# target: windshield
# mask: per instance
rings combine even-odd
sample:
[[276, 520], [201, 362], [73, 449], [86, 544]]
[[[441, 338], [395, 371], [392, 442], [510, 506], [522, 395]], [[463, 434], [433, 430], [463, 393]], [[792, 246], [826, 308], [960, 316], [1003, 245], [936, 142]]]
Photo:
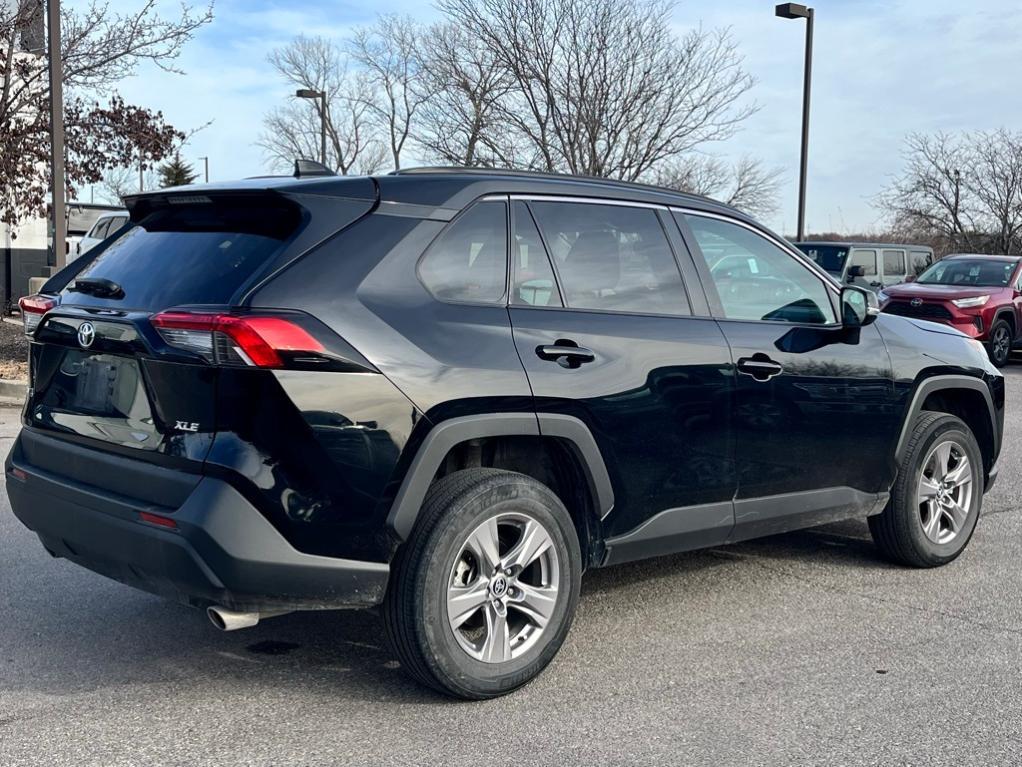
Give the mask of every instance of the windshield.
[[833, 275], [841, 276], [849, 250], [848, 246], [804, 244], [796, 244], [796, 247], [823, 269]]
[[916, 281], [921, 284], [958, 285], [968, 287], [1007, 287], [1018, 262], [989, 259], [953, 259], [951, 260], [939, 261], [922, 273]]

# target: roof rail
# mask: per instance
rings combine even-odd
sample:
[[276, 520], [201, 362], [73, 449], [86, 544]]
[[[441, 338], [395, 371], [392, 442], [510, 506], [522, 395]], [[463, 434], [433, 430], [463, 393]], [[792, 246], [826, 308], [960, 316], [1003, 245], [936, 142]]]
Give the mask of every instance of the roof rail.
[[681, 191], [667, 187], [652, 184], [595, 176], [520, 169], [447, 166], [421, 166], [392, 171], [386, 175], [453, 174], [478, 175], [482, 176], [493, 175], [512, 177], [516, 176], [557, 180], [568, 180], [583, 181], [685, 196], [722, 204], [705, 196]]

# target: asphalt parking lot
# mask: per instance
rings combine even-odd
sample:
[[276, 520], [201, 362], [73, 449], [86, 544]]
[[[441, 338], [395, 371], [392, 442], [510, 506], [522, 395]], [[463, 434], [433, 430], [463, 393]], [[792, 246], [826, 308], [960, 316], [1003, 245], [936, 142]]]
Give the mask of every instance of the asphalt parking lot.
[[[593, 573], [585, 581], [580, 612], [562, 654], [537, 682], [508, 698], [486, 703], [454, 703], [435, 697], [406, 679], [382, 642], [382, 627], [374, 615], [363, 613], [298, 614], [269, 620], [252, 630], [218, 633], [202, 614], [149, 596], [50, 557], [13, 517], [4, 494], [0, 511], [0, 765], [404, 765], [747, 765], [827, 764], [1000, 765], [1022, 763], [1022, 500], [1022, 363], [1008, 369], [1009, 405], [1001, 473], [969, 549], [956, 563], [937, 571], [902, 570], [877, 559], [864, 524], [848, 523]], [[5, 454], [18, 428], [15, 409], [0, 409], [0, 444]]]

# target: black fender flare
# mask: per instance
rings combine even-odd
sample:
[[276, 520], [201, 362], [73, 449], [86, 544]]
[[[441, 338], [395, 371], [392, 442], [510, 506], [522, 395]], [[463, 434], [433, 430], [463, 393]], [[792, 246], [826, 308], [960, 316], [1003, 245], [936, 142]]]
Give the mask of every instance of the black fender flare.
[[524, 413], [493, 413], [452, 418], [435, 425], [424, 438], [399, 488], [387, 517], [387, 526], [403, 541], [407, 539], [413, 528], [426, 493], [443, 460], [453, 447], [467, 440], [503, 436], [546, 436], [562, 440], [574, 450], [584, 469], [601, 519], [605, 518], [614, 506], [613, 488], [603, 457], [589, 428], [580, 420], [571, 415]]
[[1007, 317], [1009, 322], [1013, 328], [1014, 335], [1013, 340], [1018, 337], [1019, 331], [1014, 310], [1008, 307], [1000, 309], [995, 313], [991, 327], [999, 321]]
[[999, 455], [1001, 435], [990, 389], [982, 379], [963, 375], [938, 375], [921, 380], [914, 392], [902, 426], [895, 454], [896, 464], [900, 465], [909, 441], [911, 427], [918, 416], [927, 397], [934, 392], [945, 390], [966, 389], [980, 392], [986, 402], [994, 443], [994, 456]]

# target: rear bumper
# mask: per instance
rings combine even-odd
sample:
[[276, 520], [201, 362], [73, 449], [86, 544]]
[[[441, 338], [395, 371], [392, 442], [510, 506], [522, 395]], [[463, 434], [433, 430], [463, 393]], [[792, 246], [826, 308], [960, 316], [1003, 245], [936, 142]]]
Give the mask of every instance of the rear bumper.
[[[20, 521], [37, 534], [49, 552], [124, 583], [192, 606], [220, 605], [237, 610], [291, 610], [366, 607], [382, 603], [389, 575], [389, 565], [304, 554], [295, 550], [249, 502], [229, 484], [211, 477], [200, 477], [178, 508], [167, 508], [133, 500], [28, 462], [20, 436], [6, 462], [7, 487], [12, 509]], [[140, 513], [155, 513], [176, 523], [174, 530], [141, 520]], [[43, 439], [60, 444], [58, 440], [33, 436], [32, 441]], [[121, 467], [127, 459], [111, 456]]]

